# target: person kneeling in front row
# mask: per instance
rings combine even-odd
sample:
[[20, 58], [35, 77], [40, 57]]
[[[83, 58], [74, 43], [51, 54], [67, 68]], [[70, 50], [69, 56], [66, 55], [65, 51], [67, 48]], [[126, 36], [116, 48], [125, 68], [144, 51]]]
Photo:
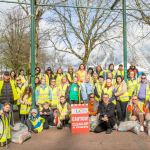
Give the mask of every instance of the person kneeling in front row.
[[99, 118], [100, 122], [98, 126], [96, 127], [94, 132], [96, 133], [100, 133], [101, 132], [106, 131], [106, 134], [110, 134], [112, 131], [112, 129], [116, 122], [115, 113], [115, 105], [109, 101], [109, 97], [108, 94], [103, 94], [102, 99], [103, 100], [99, 103], [98, 112], [100, 113], [100, 117]]

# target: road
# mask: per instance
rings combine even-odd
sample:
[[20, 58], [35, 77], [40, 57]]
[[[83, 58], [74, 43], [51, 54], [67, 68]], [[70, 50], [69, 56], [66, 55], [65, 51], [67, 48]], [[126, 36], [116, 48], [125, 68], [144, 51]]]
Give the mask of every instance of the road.
[[[9, 146], [9, 150], [114, 150], [129, 150], [127, 149], [134, 150], [150, 150], [150, 136], [148, 136], [144, 133], [140, 133], [140, 135], [137, 135], [133, 133], [129, 132], [121, 132], [113, 131], [113, 133], [109, 135], [108, 135], [104, 133], [106, 132], [97, 134], [93, 133], [83, 134], [72, 135], [69, 128], [65, 127], [65, 128], [61, 130], [57, 130], [56, 128], [51, 128], [48, 130], [44, 130], [42, 133], [38, 134], [32, 134], [32, 138], [20, 145], [18, 144], [10, 143]], [[4, 148], [0, 148], [0, 150], [6, 149]]]

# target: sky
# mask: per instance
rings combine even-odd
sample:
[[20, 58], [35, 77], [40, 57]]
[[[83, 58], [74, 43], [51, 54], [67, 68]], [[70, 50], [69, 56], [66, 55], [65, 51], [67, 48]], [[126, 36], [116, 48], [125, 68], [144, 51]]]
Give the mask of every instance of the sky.
[[[146, 39], [142, 41], [138, 41], [138, 38], [136, 37], [141, 36], [146, 32], [148, 31], [146, 30], [150, 30], [150, 27], [146, 28], [148, 27], [144, 27], [142, 31], [140, 29], [139, 31], [137, 25], [133, 25], [129, 24], [127, 25], [128, 31], [128, 39], [132, 44], [135, 43], [136, 43], [135, 47], [139, 49], [144, 53], [142, 54], [149, 54], [148, 52], [150, 49], [150, 38], [148, 39], [147, 37]], [[7, 12], [8, 9], [9, 11], [12, 7], [17, 6], [16, 4], [4, 3], [0, 3], [0, 12]], [[119, 58], [120, 55], [122, 55], [122, 46], [121, 48], [118, 44], [118, 46], [116, 46], [116, 50], [115, 55], [116, 55], [116, 59]], [[40, 23], [40, 27], [42, 28], [46, 26], [48, 26], [46, 22], [44, 20]], [[0, 15], [0, 21], [3, 22], [3, 15]], [[11, 1], [18, 1], [16, 0], [8, 0]], [[118, 52], [119, 49], [119, 54]], [[121, 59], [120, 61], [122, 61]]]

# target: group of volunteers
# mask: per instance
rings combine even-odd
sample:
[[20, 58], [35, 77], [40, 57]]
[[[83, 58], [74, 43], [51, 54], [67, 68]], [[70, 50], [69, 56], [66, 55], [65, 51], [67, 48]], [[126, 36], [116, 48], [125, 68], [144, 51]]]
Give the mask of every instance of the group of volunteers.
[[30, 80], [26, 76], [23, 69], [16, 73], [16, 71], [10, 71], [12, 72], [5, 71], [3, 76], [3, 80], [0, 81], [0, 116], [4, 121], [6, 126], [5, 129], [7, 132], [7, 137], [5, 131], [3, 135], [0, 139], [0, 142], [6, 142], [6, 137], [9, 141], [11, 138], [11, 131], [10, 126], [13, 126], [14, 122], [13, 112], [16, 108], [19, 113], [19, 118], [22, 123], [27, 125], [30, 132], [38, 133], [43, 131], [41, 130], [46, 129], [52, 126], [56, 126], [59, 130], [60, 129], [71, 124], [70, 118], [71, 114], [71, 104], [88, 104], [89, 117], [98, 116], [99, 123], [93, 131], [97, 133], [104, 131], [109, 135], [112, 131], [113, 127], [120, 124], [120, 122], [124, 122], [128, 120], [137, 120], [140, 125], [140, 131], [143, 132], [145, 128], [144, 127], [144, 121], [149, 121], [150, 117], [149, 110], [150, 112], [150, 89], [148, 80], [145, 73], [139, 74], [138, 70], [133, 62], [127, 72], [128, 78], [126, 83], [124, 80], [124, 68], [121, 63], [116, 71], [114, 68], [114, 64], [110, 64], [107, 69], [102, 69], [101, 65], [96, 66], [96, 68], [91, 67], [87, 68], [84, 64], [80, 64], [79, 68], [75, 71], [73, 67], [69, 66], [67, 72], [63, 72], [62, 68], [57, 69], [56, 74], [49, 66], [45, 72], [42, 72], [40, 67], [35, 67], [35, 103], [36, 107], [32, 109], [32, 90]]

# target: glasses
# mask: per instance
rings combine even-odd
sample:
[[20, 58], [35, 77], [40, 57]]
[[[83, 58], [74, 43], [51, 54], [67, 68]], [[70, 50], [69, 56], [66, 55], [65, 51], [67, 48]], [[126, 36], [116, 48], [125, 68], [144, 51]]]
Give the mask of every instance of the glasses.
[[131, 99], [134, 100], [138, 100], [136, 99]]
[[94, 96], [89, 97], [92, 98], [94, 98]]

